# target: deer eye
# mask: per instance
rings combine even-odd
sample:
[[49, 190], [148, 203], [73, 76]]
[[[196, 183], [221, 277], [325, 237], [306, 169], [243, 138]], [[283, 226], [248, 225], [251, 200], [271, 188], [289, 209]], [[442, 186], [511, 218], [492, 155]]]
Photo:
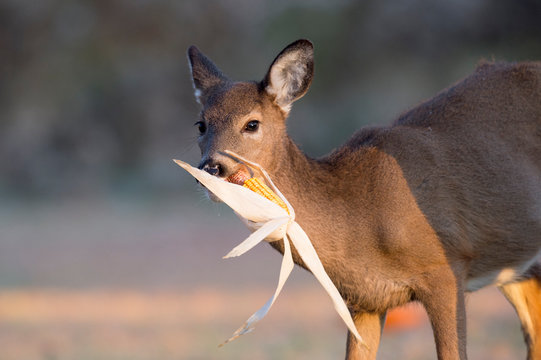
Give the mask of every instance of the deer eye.
[[198, 127], [199, 132], [201, 135], [205, 133], [207, 128], [205, 123], [203, 121], [199, 121], [194, 124], [194, 125]]
[[254, 132], [258, 130], [260, 122], [257, 120], [251, 120], [245, 125], [244, 130], [244, 131], [249, 132]]

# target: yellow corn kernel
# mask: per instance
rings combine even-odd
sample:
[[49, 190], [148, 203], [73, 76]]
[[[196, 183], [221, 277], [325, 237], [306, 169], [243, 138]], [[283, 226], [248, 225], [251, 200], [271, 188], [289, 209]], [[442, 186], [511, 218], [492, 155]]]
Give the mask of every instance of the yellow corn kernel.
[[289, 213], [287, 206], [281, 198], [276, 195], [261, 179], [254, 177], [249, 179], [244, 182], [243, 186], [272, 201], [284, 209]]

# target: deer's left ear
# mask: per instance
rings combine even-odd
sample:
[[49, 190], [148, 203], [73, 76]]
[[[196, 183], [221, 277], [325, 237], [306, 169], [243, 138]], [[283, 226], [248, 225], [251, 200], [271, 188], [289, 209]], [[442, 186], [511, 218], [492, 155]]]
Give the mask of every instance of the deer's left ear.
[[275, 97], [274, 101], [285, 113], [289, 112], [292, 103], [303, 96], [307, 91], [312, 81], [314, 69], [314, 63], [313, 46], [311, 42], [302, 38], [287, 46], [275, 59], [269, 69], [262, 83], [263, 87], [270, 95]]

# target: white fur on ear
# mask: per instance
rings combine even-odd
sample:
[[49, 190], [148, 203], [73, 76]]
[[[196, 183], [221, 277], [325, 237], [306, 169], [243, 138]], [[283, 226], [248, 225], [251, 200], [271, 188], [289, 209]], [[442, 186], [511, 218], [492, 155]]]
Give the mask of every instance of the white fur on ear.
[[194, 85], [194, 94], [196, 101], [200, 104], [202, 104], [201, 98], [202, 92], [201, 90], [195, 87], [195, 83]]
[[[202, 94], [203, 93], [201, 88], [198, 88], [197, 84], [196, 86], [196, 82], [193, 78], [193, 75], [192, 78], [192, 84], [194, 91], [194, 95], [197, 102], [198, 103], [202, 106], [202, 102], [201, 98]], [[193, 67], [191, 61], [188, 61], [189, 65], [190, 73], [193, 74]]]
[[270, 72], [270, 83], [266, 89], [268, 93], [276, 96], [276, 103], [286, 112], [290, 111], [293, 100], [291, 94], [301, 87], [305, 77], [307, 74], [307, 67], [305, 63], [299, 61], [297, 53], [290, 53], [282, 57], [278, 63], [274, 64]]
[[286, 113], [290, 111], [292, 103], [304, 95], [308, 89], [312, 79], [313, 73], [313, 48], [311, 43], [306, 40], [300, 40], [291, 44], [282, 51], [273, 62], [266, 77], [266, 92], [275, 97], [275, 103]]

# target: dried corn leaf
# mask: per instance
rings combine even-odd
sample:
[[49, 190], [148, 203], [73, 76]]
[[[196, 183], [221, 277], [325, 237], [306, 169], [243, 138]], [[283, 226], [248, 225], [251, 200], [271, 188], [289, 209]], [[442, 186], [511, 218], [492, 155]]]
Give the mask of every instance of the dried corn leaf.
[[262, 172], [275, 192], [286, 204], [290, 214], [278, 205], [246, 188], [220, 179], [179, 160], [174, 160], [177, 164], [186, 170], [211, 192], [232, 208], [235, 212], [254, 232], [245, 240], [223, 258], [240, 256], [263, 240], [272, 240], [281, 239], [284, 243], [284, 254], [277, 287], [274, 294], [261, 309], [255, 313], [226, 341], [222, 345], [235, 339], [253, 329], [252, 325], [263, 318], [267, 313], [279, 294], [293, 267], [293, 263], [290, 245], [290, 241], [296, 249], [303, 261], [330, 296], [336, 310], [348, 328], [361, 343], [363, 342], [355, 326], [347, 307], [336, 288], [327, 274], [308, 236], [295, 220], [295, 212], [287, 200], [275, 186], [266, 172], [256, 164], [248, 161], [233, 153], [227, 152], [231, 156]]

